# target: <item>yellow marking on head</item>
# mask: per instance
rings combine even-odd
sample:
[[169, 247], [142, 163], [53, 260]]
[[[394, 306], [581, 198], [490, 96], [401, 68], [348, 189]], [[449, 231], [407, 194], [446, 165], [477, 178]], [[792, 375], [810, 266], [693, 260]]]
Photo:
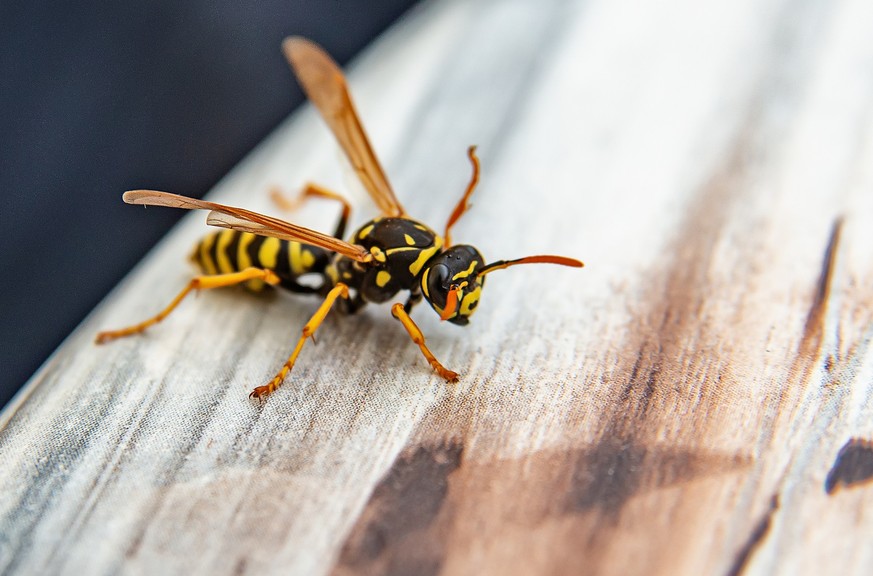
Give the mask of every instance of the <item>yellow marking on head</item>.
[[466, 278], [471, 274], [478, 263], [475, 259], [468, 268], [464, 271], [458, 273], [453, 276], [452, 280], [457, 280], [461, 278]]
[[410, 235], [406, 234], [404, 234], [404, 238], [407, 244], [411, 246], [415, 246], [415, 241]]
[[440, 251], [443, 245], [442, 237], [434, 236], [434, 245], [428, 248], [422, 249], [417, 259], [409, 265], [409, 271], [413, 276], [417, 276], [426, 262], [437, 253]]
[[262, 268], [271, 269], [275, 269], [277, 264], [277, 258], [280, 248], [280, 240], [272, 237], [266, 237], [258, 252], [258, 262]]
[[378, 272], [376, 278], [376, 284], [381, 288], [386, 286], [391, 279], [391, 274], [388, 272], [383, 270]]
[[217, 232], [208, 235], [201, 240], [198, 262], [203, 272], [208, 275], [214, 275], [218, 273], [214, 263], [209, 253], [219, 233]]
[[370, 252], [373, 256], [375, 260], [382, 263], [386, 262], [387, 259], [386, 254], [378, 247], [374, 246], [370, 248]]
[[370, 224], [359, 231], [357, 235], [357, 239], [363, 239], [371, 233], [374, 227], [374, 224]]
[[417, 223], [413, 223], [414, 227], [420, 230], [428, 232], [430, 230], [425, 226], [421, 224]]
[[231, 273], [236, 271], [227, 253], [227, 247], [238, 233], [233, 230], [222, 230], [218, 235], [216, 251], [217, 268], [222, 273]]
[[352, 274], [349, 272], [344, 272], [343, 274], [343, 278], [346, 280], [350, 280], [352, 278]]
[[459, 307], [459, 313], [463, 316], [470, 316], [475, 309], [473, 307], [480, 297], [481, 293], [481, 286], [477, 286], [474, 290], [464, 296]]

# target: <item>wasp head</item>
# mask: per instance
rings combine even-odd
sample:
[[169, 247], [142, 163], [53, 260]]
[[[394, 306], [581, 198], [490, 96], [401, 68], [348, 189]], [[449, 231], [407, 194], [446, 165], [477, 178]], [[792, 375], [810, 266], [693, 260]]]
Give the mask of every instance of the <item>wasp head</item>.
[[478, 250], [468, 245], [455, 245], [436, 256], [430, 261], [421, 278], [421, 288], [425, 298], [442, 319], [462, 326], [468, 324], [469, 318], [477, 307], [485, 278], [479, 276], [479, 272], [485, 265], [484, 260]]

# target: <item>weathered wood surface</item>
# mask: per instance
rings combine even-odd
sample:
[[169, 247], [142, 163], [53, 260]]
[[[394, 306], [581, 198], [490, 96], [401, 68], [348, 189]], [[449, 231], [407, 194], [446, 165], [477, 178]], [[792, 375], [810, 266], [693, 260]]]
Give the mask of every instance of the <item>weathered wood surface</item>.
[[[531, 574], [873, 574], [873, 490], [869, 486], [873, 414], [873, 4], [867, 0], [751, 1], [456, 2], [428, 3], [362, 56], [350, 76], [360, 109], [398, 194], [412, 213], [440, 227], [469, 176], [465, 146], [477, 142], [485, 171], [474, 207], [455, 232], [493, 258], [557, 251], [586, 259], [587, 269], [521, 268], [494, 275], [470, 328], [443, 326], [423, 306], [416, 315], [436, 354], [463, 379], [451, 387], [430, 372], [386, 308], [325, 322], [318, 345], [306, 348], [291, 381], [258, 409], [245, 395], [277, 370], [317, 302], [294, 297], [258, 298], [233, 290], [203, 294], [145, 336], [95, 347], [95, 332], [144, 318], [178, 291], [191, 275], [183, 256], [204, 229], [202, 214], [186, 219], [66, 342], [3, 414], [0, 436], [0, 571], [9, 574], [64, 573]], [[310, 179], [344, 189], [334, 144], [310, 108], [285, 125], [216, 189], [212, 198], [270, 211], [266, 191], [272, 183], [292, 187]], [[329, 231], [334, 207], [314, 206], [293, 219]], [[357, 222], [373, 211], [358, 194]]]

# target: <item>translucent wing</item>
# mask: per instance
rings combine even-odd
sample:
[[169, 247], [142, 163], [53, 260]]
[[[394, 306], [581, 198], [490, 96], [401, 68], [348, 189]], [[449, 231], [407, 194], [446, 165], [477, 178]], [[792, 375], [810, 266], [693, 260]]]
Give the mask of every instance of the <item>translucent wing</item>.
[[123, 198], [126, 203], [189, 209], [202, 209], [210, 211], [207, 222], [211, 225], [313, 245], [338, 253], [361, 262], [370, 262], [373, 257], [367, 250], [360, 246], [351, 244], [322, 233], [275, 218], [251, 211], [165, 192], [150, 190], [136, 190], [123, 193]]
[[381, 212], [388, 216], [404, 216], [405, 212], [396, 197], [372, 148], [356, 112], [343, 74], [338, 66], [328, 54], [315, 43], [299, 37], [289, 37], [283, 43], [283, 50], [306, 94], [319, 111], [341, 146], [358, 176]]

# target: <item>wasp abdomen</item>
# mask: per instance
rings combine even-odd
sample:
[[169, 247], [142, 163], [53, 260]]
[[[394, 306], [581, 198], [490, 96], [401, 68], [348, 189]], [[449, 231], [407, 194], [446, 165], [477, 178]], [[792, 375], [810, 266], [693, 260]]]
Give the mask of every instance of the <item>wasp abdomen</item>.
[[[234, 273], [252, 267], [271, 270], [281, 279], [279, 286], [297, 292], [317, 292], [321, 286], [311, 287], [298, 283], [300, 277], [310, 274], [322, 275], [330, 259], [329, 253], [321, 248], [290, 241], [231, 230], [223, 230], [205, 236], [195, 247], [189, 257], [205, 275]], [[261, 291], [265, 284], [260, 280], [251, 280], [244, 285], [252, 291]]]

